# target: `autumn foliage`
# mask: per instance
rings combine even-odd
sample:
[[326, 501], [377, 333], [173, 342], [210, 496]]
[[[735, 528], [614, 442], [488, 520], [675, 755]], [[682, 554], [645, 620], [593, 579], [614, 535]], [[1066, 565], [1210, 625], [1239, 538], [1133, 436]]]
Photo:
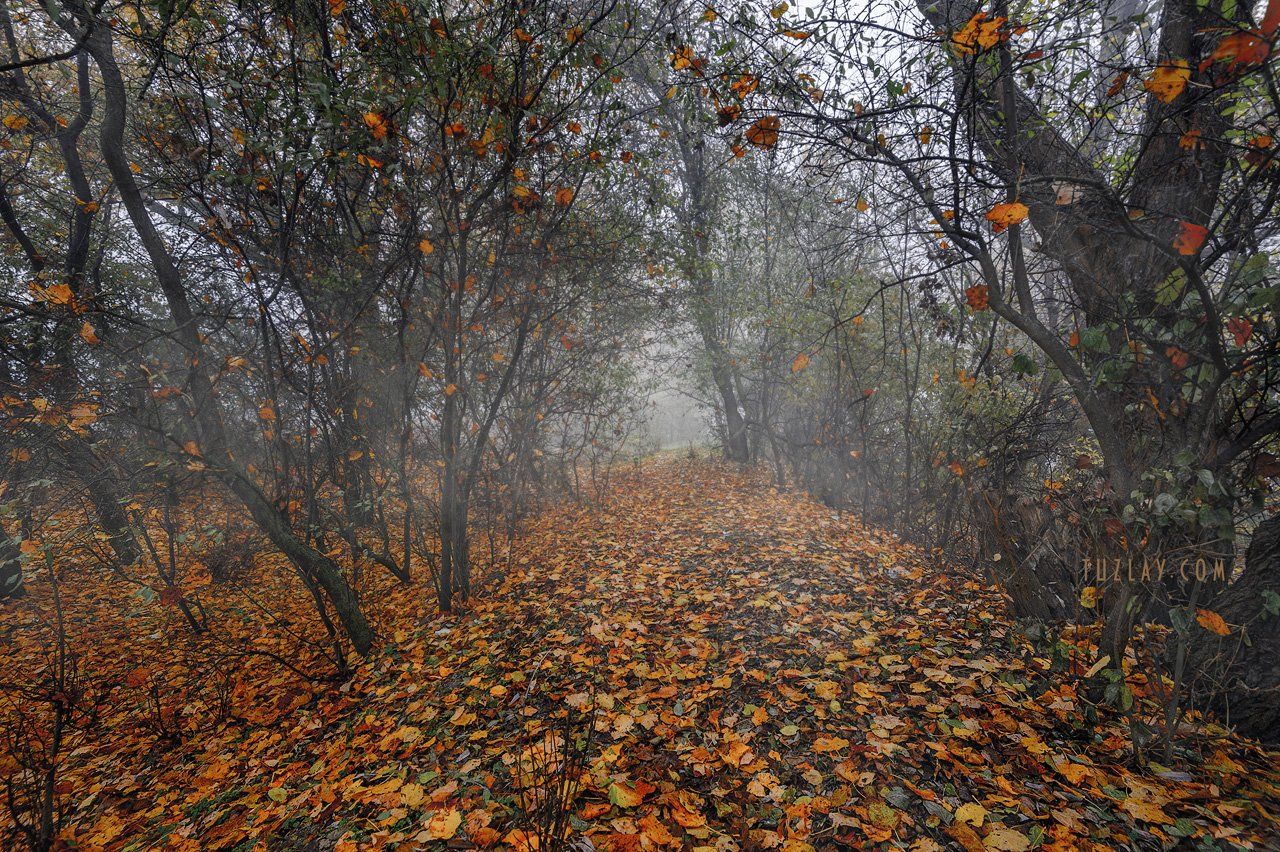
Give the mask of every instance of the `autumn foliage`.
[[38, 850], [464, 848], [585, 850], [1274, 848], [1280, 819], [1280, 371], [1280, 88], [1274, 85], [1280, 1], [740, 3], [568, 0], [553, 2], [0, 0], [0, 845]]
[[[1059, 650], [1031, 645], [1011, 624], [998, 591], [981, 578], [809, 501], [702, 463], [671, 459], [622, 474], [616, 490], [596, 509], [567, 505], [541, 512], [517, 543], [516, 557], [483, 566], [484, 598], [468, 613], [440, 619], [422, 585], [373, 584], [365, 595], [385, 647], [340, 685], [304, 680], [294, 667], [309, 663], [283, 625], [306, 619], [302, 590], [262, 564], [253, 572], [271, 616], [229, 592], [207, 599], [211, 615], [224, 626], [213, 635], [192, 639], [172, 607], [158, 600], [121, 610], [115, 603], [128, 590], [72, 563], [60, 567], [68, 618], [86, 626], [76, 649], [109, 698], [63, 767], [67, 842], [82, 848], [124, 848], [127, 843], [194, 849], [231, 847], [247, 839], [271, 848], [320, 844], [340, 850], [405, 844], [524, 848], [512, 761], [561, 729], [557, 718], [591, 719], [595, 733], [571, 807], [576, 833], [603, 850], [695, 847], [814, 848], [882, 843], [1017, 849], [1208, 837], [1260, 843], [1275, 830], [1276, 756], [1205, 727], [1185, 768], [1132, 768], [1126, 719], [1089, 703], [1082, 688], [1091, 637], [1087, 630], [1065, 637]], [[35, 592], [8, 619], [13, 640], [3, 652], [6, 671], [28, 671], [42, 664], [35, 626], [51, 601]], [[1153, 711], [1143, 676], [1133, 672], [1134, 714]]]

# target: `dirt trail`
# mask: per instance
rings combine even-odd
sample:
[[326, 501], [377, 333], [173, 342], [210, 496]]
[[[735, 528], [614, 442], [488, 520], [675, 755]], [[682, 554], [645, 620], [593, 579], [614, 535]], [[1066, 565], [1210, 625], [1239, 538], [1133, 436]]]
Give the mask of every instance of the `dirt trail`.
[[[67, 780], [77, 799], [70, 836], [84, 847], [124, 848], [128, 836], [144, 847], [229, 848], [257, 841], [272, 848], [510, 845], [511, 785], [503, 757], [536, 742], [545, 719], [594, 701], [599, 709], [588, 784], [575, 803], [575, 828], [599, 849], [908, 847], [981, 849], [1161, 847], [1181, 837], [1229, 839], [1262, 848], [1275, 841], [1280, 798], [1276, 756], [1214, 730], [1194, 736], [1178, 766], [1134, 769], [1123, 719], [1091, 724], [1067, 677], [1013, 631], [999, 595], [901, 543], [801, 497], [702, 463], [670, 461], [623, 473], [603, 505], [552, 508], [532, 519], [507, 576], [488, 568], [474, 610], [443, 621], [432, 612], [427, 581], [367, 593], [384, 649], [348, 682], [329, 689], [307, 688], [287, 672], [255, 660], [235, 673], [232, 720], [165, 747], [138, 727], [125, 700], [71, 762]], [[257, 617], [223, 603], [248, 631]], [[138, 660], [115, 663], [131, 673]]]

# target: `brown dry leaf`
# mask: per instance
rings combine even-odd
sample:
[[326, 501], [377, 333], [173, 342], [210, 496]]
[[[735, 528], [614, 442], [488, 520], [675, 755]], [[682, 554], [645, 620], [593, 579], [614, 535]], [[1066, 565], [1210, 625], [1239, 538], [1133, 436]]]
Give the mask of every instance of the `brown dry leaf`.
[[752, 145], [765, 149], [771, 149], [777, 145], [782, 121], [776, 116], [764, 116], [752, 124], [745, 133], [746, 140]]

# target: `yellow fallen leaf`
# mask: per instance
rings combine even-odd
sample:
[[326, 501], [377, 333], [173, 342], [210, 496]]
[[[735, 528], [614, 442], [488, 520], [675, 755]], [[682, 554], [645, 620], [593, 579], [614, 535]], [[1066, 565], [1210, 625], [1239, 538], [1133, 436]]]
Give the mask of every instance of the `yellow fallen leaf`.
[[1149, 823], [1166, 824], [1171, 824], [1175, 821], [1157, 805], [1153, 803], [1134, 799], [1130, 797], [1121, 804], [1121, 808], [1136, 819]]
[[462, 821], [462, 815], [459, 810], [450, 808], [435, 812], [430, 819], [426, 829], [418, 834], [418, 839], [431, 840], [448, 840], [454, 837]]
[[1027, 836], [1017, 831], [1010, 829], [995, 829], [983, 839], [983, 844], [987, 849], [1000, 850], [1004, 852], [1024, 852], [1030, 848], [1031, 844]]
[[1077, 763], [1071, 762], [1064, 758], [1055, 758], [1053, 762], [1056, 769], [1061, 774], [1072, 784], [1079, 785], [1083, 783], [1091, 774], [1089, 768]]
[[844, 750], [850, 745], [850, 741], [840, 737], [820, 737], [814, 742], [813, 751], [817, 753], [832, 753]]
[[818, 698], [825, 700], [833, 700], [837, 698], [839, 693], [839, 686], [835, 681], [821, 681], [813, 685], [813, 691]]
[[402, 803], [407, 807], [413, 808], [421, 804], [425, 798], [425, 791], [423, 787], [416, 783], [410, 782], [401, 787], [399, 792]]

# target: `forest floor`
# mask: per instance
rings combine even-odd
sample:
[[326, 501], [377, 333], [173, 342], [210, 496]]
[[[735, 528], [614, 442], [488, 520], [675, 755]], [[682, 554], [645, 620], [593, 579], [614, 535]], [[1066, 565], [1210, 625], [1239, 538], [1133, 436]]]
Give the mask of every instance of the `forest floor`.
[[[305, 669], [322, 667], [296, 650], [309, 602], [276, 565], [262, 565], [256, 600], [207, 585], [199, 593], [224, 639], [188, 640], [174, 609], [87, 574], [62, 581], [71, 637], [88, 636], [85, 664], [114, 682], [97, 725], [79, 734], [61, 777], [68, 844], [81, 849], [520, 847], [509, 762], [538, 742], [553, 715], [595, 706], [596, 732], [586, 759], [588, 780], [572, 806], [576, 849], [829, 849], [855, 847], [941, 849], [1277, 848], [1280, 838], [1280, 758], [1211, 724], [1183, 734], [1171, 765], [1135, 760], [1125, 719], [1104, 710], [1097, 720], [1076, 688], [1091, 658], [1082, 648], [1066, 672], [1050, 670], [1049, 652], [1019, 637], [996, 590], [880, 532], [798, 496], [703, 462], [670, 459], [619, 474], [606, 501], [547, 509], [532, 519], [509, 564], [485, 569], [471, 610], [444, 618], [435, 612], [428, 580], [366, 592], [382, 649], [342, 682], [309, 683], [266, 656], [274, 653]], [[31, 664], [36, 628], [14, 611], [0, 612], [0, 666]], [[1144, 680], [1135, 670], [1129, 682], [1143, 708]], [[38, 577], [23, 607], [42, 600]]]

